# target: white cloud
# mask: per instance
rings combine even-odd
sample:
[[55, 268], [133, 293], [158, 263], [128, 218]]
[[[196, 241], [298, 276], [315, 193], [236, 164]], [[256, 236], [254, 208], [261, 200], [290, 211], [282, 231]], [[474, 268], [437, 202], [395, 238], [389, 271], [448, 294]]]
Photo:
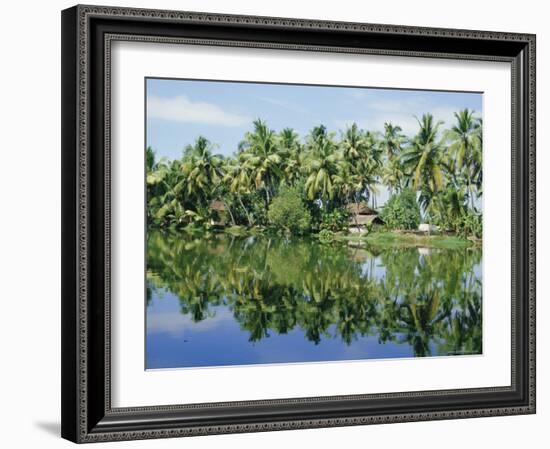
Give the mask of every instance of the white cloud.
[[194, 322], [190, 317], [177, 311], [171, 312], [152, 313], [147, 315], [147, 331], [150, 333], [167, 333], [175, 337], [183, 335], [188, 331], [199, 332], [207, 332], [221, 325], [225, 322], [231, 322], [233, 318], [231, 313], [226, 310], [218, 310], [214, 316], [198, 322]]
[[204, 102], [194, 102], [184, 95], [174, 97], [166, 98], [155, 96], [148, 97], [147, 102], [147, 111], [148, 117], [178, 122], [215, 125], [231, 127], [241, 126], [251, 122], [252, 118], [226, 111], [219, 106], [215, 104]]

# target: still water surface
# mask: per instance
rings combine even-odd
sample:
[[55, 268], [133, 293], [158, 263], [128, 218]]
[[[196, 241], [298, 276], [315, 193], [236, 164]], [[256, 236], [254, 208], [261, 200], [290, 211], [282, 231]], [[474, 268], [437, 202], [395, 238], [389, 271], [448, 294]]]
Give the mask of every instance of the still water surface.
[[207, 240], [153, 233], [148, 237], [147, 262], [146, 369], [370, 359], [476, 354], [482, 353], [482, 318], [481, 249], [438, 250], [421, 248], [353, 248], [346, 246], [324, 246], [310, 239], [285, 239], [261, 237], [238, 238], [221, 235]]

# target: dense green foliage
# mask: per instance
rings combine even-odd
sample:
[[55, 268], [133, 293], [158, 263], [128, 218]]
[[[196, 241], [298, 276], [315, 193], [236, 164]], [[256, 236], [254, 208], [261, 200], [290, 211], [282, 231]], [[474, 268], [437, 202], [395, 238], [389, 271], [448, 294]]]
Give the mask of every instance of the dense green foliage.
[[319, 227], [320, 230], [328, 230], [334, 232], [344, 231], [348, 227], [350, 216], [347, 210], [341, 208], [337, 208], [330, 211], [323, 211], [320, 216], [320, 220]]
[[276, 230], [297, 235], [306, 233], [310, 228], [311, 220], [311, 216], [308, 210], [302, 201], [297, 190], [290, 188], [283, 188], [273, 200], [269, 206], [268, 215], [269, 224]]
[[392, 196], [383, 207], [381, 216], [387, 226], [392, 229], [415, 230], [419, 226], [421, 217], [419, 205], [416, 200], [416, 193], [410, 189], [406, 189]]
[[[212, 201], [223, 204], [224, 226], [266, 227], [278, 219], [269, 217], [268, 211], [285, 188], [293, 188], [310, 214], [308, 229], [292, 226], [295, 232], [317, 232], [322, 229], [341, 231], [349, 224], [346, 207], [350, 203], [366, 202], [375, 209], [380, 186], [384, 186], [392, 196], [410, 188], [418, 198], [418, 205], [411, 205], [413, 216], [420, 207], [422, 220], [439, 226], [442, 230], [469, 237], [482, 237], [481, 212], [476, 208], [482, 195], [482, 121], [467, 109], [455, 114], [455, 122], [446, 129], [428, 113], [418, 119], [418, 132], [413, 136], [405, 136], [399, 126], [387, 122], [382, 133], [364, 130], [353, 124], [337, 136], [322, 125], [315, 127], [303, 139], [290, 127], [278, 132], [271, 130], [263, 120], [254, 121], [252, 130], [246, 134], [233, 156], [225, 157], [215, 153], [215, 146], [202, 136], [192, 145], [185, 146], [181, 159], [156, 161], [153, 149], [147, 147], [147, 218], [149, 228], [179, 228], [191, 225], [207, 228], [220, 221], [220, 210], [212, 207]], [[402, 227], [413, 228], [416, 221], [409, 217], [392, 215], [386, 225], [391, 228]], [[400, 197], [388, 201], [392, 204], [401, 204]]]
[[318, 235], [319, 241], [320, 243], [325, 244], [329, 244], [334, 242], [334, 232], [329, 229], [324, 228], [320, 231]]

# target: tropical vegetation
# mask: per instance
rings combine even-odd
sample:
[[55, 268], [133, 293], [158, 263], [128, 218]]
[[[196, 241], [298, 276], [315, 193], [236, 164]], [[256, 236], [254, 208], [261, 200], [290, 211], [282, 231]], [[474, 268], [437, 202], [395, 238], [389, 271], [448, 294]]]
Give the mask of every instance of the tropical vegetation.
[[[415, 230], [421, 222], [437, 226], [442, 232], [479, 240], [482, 235], [482, 121], [469, 108], [454, 113], [454, 122], [445, 127], [428, 112], [418, 119], [417, 134], [406, 136], [398, 124], [386, 123], [383, 132], [362, 129], [355, 123], [338, 133], [331, 132], [323, 125], [316, 126], [305, 136], [301, 137], [291, 127], [276, 132], [263, 120], [257, 119], [230, 157], [218, 154], [216, 146], [202, 135], [184, 148], [181, 158], [173, 160], [157, 159], [153, 148], [146, 149], [147, 188], [147, 222], [150, 230], [168, 228], [270, 230], [293, 234], [316, 234], [325, 229], [335, 232], [345, 232], [351, 222], [348, 205], [364, 202], [376, 209], [381, 188], [391, 196], [382, 209], [384, 231], [401, 230]], [[224, 206], [216, 209], [212, 207], [213, 201]]]

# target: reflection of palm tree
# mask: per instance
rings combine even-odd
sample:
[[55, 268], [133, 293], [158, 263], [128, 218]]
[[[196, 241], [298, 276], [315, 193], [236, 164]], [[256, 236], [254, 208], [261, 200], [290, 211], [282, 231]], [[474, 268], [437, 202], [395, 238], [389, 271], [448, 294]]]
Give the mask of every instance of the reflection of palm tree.
[[429, 356], [431, 352], [429, 344], [433, 339], [438, 321], [443, 318], [438, 315], [440, 301], [438, 291], [430, 291], [418, 295], [410, 294], [405, 302], [401, 307], [401, 313], [399, 319], [404, 335], [404, 339], [413, 347], [415, 356]]
[[[213, 316], [209, 311], [209, 306], [216, 306], [221, 303], [222, 291], [215, 277], [207, 273], [195, 272], [188, 267], [184, 267], [185, 277], [187, 281], [185, 285], [180, 285], [180, 289], [177, 293], [180, 299], [181, 311], [184, 314], [189, 314], [194, 322], [202, 321], [208, 317]], [[187, 298], [183, 302], [182, 298]]]
[[344, 288], [338, 291], [336, 295], [338, 319], [337, 326], [338, 331], [343, 341], [349, 346], [359, 335], [363, 336], [368, 334], [371, 330], [376, 312], [375, 304], [372, 299], [377, 296], [377, 287], [369, 281], [361, 281], [360, 286], [353, 286], [350, 288]]
[[338, 338], [347, 345], [362, 336], [377, 335], [380, 343], [409, 344], [417, 356], [424, 356], [436, 351], [441, 354], [481, 352], [481, 283], [473, 268], [481, 259], [480, 251], [465, 250], [433, 252], [428, 255], [420, 255], [416, 248], [383, 250], [376, 259], [384, 268], [384, 276], [363, 267], [368, 261], [354, 259], [348, 247], [326, 247], [301, 239], [268, 239], [257, 237], [241, 239], [215, 236], [211, 240], [163, 236], [153, 233], [148, 236], [148, 261], [147, 286], [153, 298], [165, 289], [179, 297], [182, 312], [195, 321], [208, 320], [214, 313], [212, 308], [221, 306], [229, 309], [242, 329], [248, 332], [250, 341], [260, 341], [272, 333], [283, 334], [300, 329], [308, 341], [319, 345], [324, 338]]

